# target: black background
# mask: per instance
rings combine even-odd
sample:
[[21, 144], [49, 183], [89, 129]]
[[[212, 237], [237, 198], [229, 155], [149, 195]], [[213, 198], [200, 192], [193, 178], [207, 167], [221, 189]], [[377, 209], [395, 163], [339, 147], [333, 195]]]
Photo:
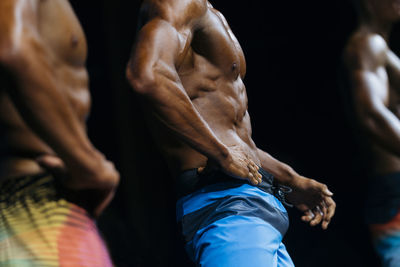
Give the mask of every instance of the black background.
[[[247, 60], [247, 74], [245, 79], [249, 100], [249, 110], [252, 120], [254, 141], [259, 146], [304, 175], [326, 183], [335, 194], [337, 213], [327, 231], [309, 227], [300, 221], [300, 214], [294, 209], [290, 210], [291, 225], [284, 241], [296, 265], [300, 267], [325, 266], [379, 266], [370, 244], [367, 230], [363, 224], [362, 217], [365, 177], [359, 173], [364, 168], [357, 152], [357, 147], [344, 112], [338, 73], [343, 46], [356, 25], [356, 15], [348, 0], [324, 1], [265, 1], [213, 0], [212, 4], [224, 14], [243, 49]], [[174, 219], [174, 198], [172, 181], [147, 132], [136, 97], [125, 80], [125, 68], [135, 36], [137, 18], [140, 1], [112, 0], [86, 1], [70, 0], [86, 32], [89, 48], [88, 69], [90, 74], [93, 103], [92, 111], [88, 124], [89, 135], [94, 144], [112, 160], [120, 171], [122, 179], [116, 198], [99, 221], [100, 226], [117, 266], [189, 266], [181, 245]]]

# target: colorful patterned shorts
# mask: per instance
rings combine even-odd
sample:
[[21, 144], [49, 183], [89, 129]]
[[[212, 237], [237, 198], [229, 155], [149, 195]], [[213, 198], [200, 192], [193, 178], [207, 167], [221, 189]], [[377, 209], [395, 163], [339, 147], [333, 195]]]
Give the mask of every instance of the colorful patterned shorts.
[[369, 181], [369, 187], [366, 208], [366, 221], [369, 226], [374, 247], [377, 253], [381, 257], [383, 267], [400, 267], [400, 173], [393, 173], [391, 174], [383, 175], [379, 177], [375, 177]]
[[68, 266], [72, 267], [87, 266], [101, 266], [107, 267], [112, 265], [109, 255], [95, 223], [85, 210], [65, 200], [58, 191], [53, 176], [46, 174], [34, 176], [28, 176], [15, 179], [8, 179], [0, 184], [0, 267], [21, 267], [30, 266], [45, 267]]

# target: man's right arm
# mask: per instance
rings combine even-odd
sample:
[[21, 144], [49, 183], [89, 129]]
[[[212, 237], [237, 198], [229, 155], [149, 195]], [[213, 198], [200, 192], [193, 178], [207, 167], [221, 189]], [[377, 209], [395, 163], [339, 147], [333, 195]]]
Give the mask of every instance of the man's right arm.
[[349, 68], [350, 80], [353, 88], [354, 102], [356, 113], [359, 120], [360, 124], [372, 140], [391, 152], [400, 156], [400, 121], [388, 107], [389, 92], [386, 69], [385, 70], [386, 44], [379, 39], [373, 39], [361, 45], [361, 49], [352, 56], [353, 64], [349, 64]]
[[197, 111], [186, 92], [178, 76], [176, 65], [187, 40], [183, 40], [174, 26], [167, 21], [159, 18], [154, 18], [145, 25], [139, 33], [132, 56], [127, 68], [127, 77], [135, 91], [144, 97], [146, 104], [150, 105], [153, 113], [173, 134], [210, 159], [216, 162], [226, 171], [235, 175], [249, 180], [257, 185], [260, 175], [255, 171], [256, 165], [242, 152], [229, 148], [220, 141]]
[[15, 82], [17, 86], [10, 88], [8, 92], [25, 122], [35, 133], [51, 147], [64, 162], [70, 174], [65, 182], [70, 189], [84, 189], [97, 188], [101, 189], [116, 185], [118, 181], [118, 175], [111, 163], [105, 160], [102, 154], [96, 150], [90, 142], [83, 127], [66, 97], [64, 91], [69, 88], [62, 88], [63, 84], [57, 83], [54, 66], [51, 65], [49, 60], [52, 56], [41, 40], [37, 25], [38, 21], [37, 15], [38, 1], [12, 0], [0, 0], [0, 63], [3, 69], [7, 71]]

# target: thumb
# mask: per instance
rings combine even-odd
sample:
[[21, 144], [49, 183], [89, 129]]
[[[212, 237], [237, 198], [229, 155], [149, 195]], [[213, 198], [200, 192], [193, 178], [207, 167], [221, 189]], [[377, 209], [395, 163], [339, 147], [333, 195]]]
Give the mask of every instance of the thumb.
[[208, 159], [205, 167], [200, 167], [198, 168], [198, 172], [202, 174], [207, 174], [212, 172], [221, 167], [214, 161], [210, 159]]
[[332, 197], [333, 195], [333, 194], [328, 188], [325, 184], [322, 191], [324, 195], [325, 194], [327, 196]]
[[62, 171], [65, 171], [66, 168], [64, 162], [59, 157], [52, 155], [44, 155], [36, 158], [36, 162], [42, 167], [46, 169]]

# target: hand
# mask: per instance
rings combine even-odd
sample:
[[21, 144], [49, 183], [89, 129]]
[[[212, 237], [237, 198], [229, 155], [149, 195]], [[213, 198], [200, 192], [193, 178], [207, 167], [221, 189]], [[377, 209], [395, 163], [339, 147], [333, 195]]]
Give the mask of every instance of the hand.
[[119, 174], [115, 169], [114, 165], [103, 156], [99, 157], [101, 160], [100, 165], [97, 169], [98, 174], [91, 177], [86, 173], [79, 170], [74, 170], [74, 168], [67, 168], [64, 162], [59, 157], [51, 155], [45, 155], [36, 159], [40, 165], [54, 175], [54, 177], [60, 181], [69, 201], [73, 202], [86, 209], [93, 216], [98, 217], [111, 201], [114, 195], [119, 182]]
[[336, 205], [332, 198], [333, 194], [334, 193], [330, 192], [326, 185], [305, 177], [297, 176], [292, 184], [290, 184], [293, 190], [287, 197], [287, 200], [297, 207], [301, 211], [305, 214], [300, 218], [304, 221], [308, 223], [312, 226], [314, 226], [322, 222], [322, 228], [326, 230], [335, 212]]
[[258, 172], [259, 168], [249, 156], [243, 150], [240, 146], [235, 145], [228, 147], [229, 156], [221, 162], [219, 164], [223, 171], [231, 175], [238, 177], [238, 178], [247, 180], [254, 185], [261, 183], [262, 179], [262, 175]]

